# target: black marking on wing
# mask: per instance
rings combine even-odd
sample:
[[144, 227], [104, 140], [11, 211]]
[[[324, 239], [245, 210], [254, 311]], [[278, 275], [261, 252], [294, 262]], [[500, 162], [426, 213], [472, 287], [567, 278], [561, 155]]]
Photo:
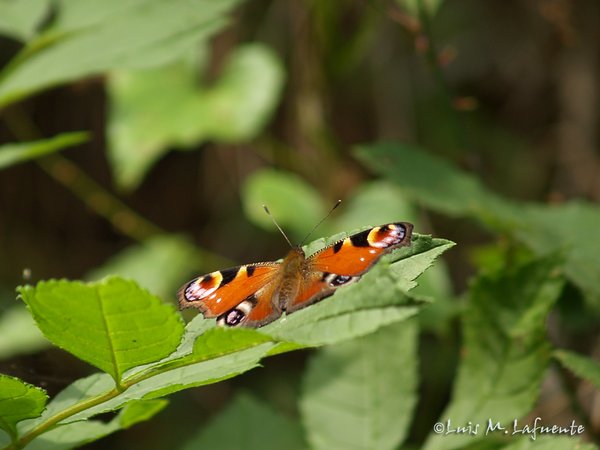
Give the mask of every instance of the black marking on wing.
[[353, 235], [350, 238], [352, 245], [353, 245], [357, 247], [369, 247], [370, 245], [369, 241], [368, 240], [368, 236], [371, 230], [372, 229], [368, 229]]
[[227, 284], [233, 280], [236, 276], [239, 271], [238, 267], [234, 268], [222, 270], [220, 272], [222, 276], [222, 280], [220, 286], [223, 286]]
[[355, 277], [343, 275], [338, 275], [331, 280], [330, 280], [329, 284], [334, 287], [340, 286], [345, 284], [351, 281]]
[[[214, 276], [211, 274], [206, 274], [202, 279], [200, 283], [209, 283], [213, 280]], [[194, 282], [190, 283], [191, 284]]]
[[251, 265], [247, 266], [246, 267], [247, 276], [250, 277], [254, 274], [256, 267]]
[[342, 240], [337, 242], [333, 245], [333, 250], [334, 254], [340, 251], [343, 245], [344, 241]]

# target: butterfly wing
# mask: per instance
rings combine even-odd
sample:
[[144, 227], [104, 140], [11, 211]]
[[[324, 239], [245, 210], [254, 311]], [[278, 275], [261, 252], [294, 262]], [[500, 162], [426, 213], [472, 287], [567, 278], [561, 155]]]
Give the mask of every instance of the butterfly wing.
[[253, 326], [261, 326], [256, 324], [268, 318], [270, 322], [280, 315], [281, 311], [276, 311], [270, 301], [275, 281], [280, 267], [280, 263], [272, 262], [246, 265], [231, 268], [210, 273], [197, 278], [189, 282], [181, 288], [178, 294], [179, 305], [181, 309], [192, 307], [198, 308], [206, 318], [218, 317], [218, 324], [232, 326], [238, 325]]
[[405, 222], [397, 222], [375, 227], [352, 235], [329, 246], [309, 257], [307, 261], [310, 269], [298, 295], [286, 306], [286, 311], [291, 312], [305, 307], [333, 294], [340, 287], [357, 280], [365, 273], [384, 255], [399, 247], [410, 245], [411, 241], [413, 225]]

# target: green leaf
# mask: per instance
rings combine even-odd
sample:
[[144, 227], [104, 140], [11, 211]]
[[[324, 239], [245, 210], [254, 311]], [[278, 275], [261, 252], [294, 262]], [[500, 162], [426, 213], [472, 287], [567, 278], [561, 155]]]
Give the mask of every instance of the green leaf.
[[213, 86], [206, 93], [206, 105], [200, 119], [206, 129], [205, 133], [207, 137], [218, 141], [231, 142], [241, 142], [249, 140], [258, 135], [272, 115], [279, 101], [284, 79], [284, 70], [280, 61], [276, 54], [266, 46], [259, 44], [246, 44], [235, 49], [226, 65], [221, 76]]
[[17, 437], [16, 424], [23, 420], [38, 417], [44, 409], [47, 400], [47, 396], [44, 390], [24, 382], [20, 379], [0, 374], [0, 429], [5, 430], [11, 437]]
[[[0, 74], [0, 106], [4, 106], [46, 88], [101, 73], [114, 68], [124, 69], [156, 66], [178, 59], [223, 27], [229, 12], [240, 0], [223, 0], [216, 2], [209, 0], [194, 0], [173, 3], [160, 0], [129, 1], [120, 6], [111, 1], [107, 12], [99, 14], [98, 20], [88, 19], [84, 21], [85, 26], [78, 26], [73, 19], [63, 20], [63, 15], [79, 17], [92, 15], [100, 10], [96, 2], [76, 0], [62, 0], [57, 16], [57, 26], [29, 42], [27, 47]], [[75, 14], [70, 13], [71, 8], [78, 8]]]
[[119, 416], [119, 423], [121, 428], [125, 429], [143, 421], [147, 421], [164, 409], [168, 404], [168, 400], [162, 399], [155, 400], [150, 400], [134, 401], [126, 405]]
[[[293, 237], [298, 240], [303, 239], [310, 230], [324, 217], [326, 210], [323, 204], [321, 195], [307, 182], [293, 173], [269, 169], [263, 169], [252, 173], [245, 181], [242, 191], [242, 200], [245, 213], [251, 221], [265, 229], [272, 230], [276, 229], [271, 219], [264, 211], [263, 205], [267, 205], [272, 215], [283, 228], [292, 233]], [[297, 213], [302, 210], [302, 214]]]
[[417, 321], [410, 320], [381, 329], [370, 335], [345, 343], [323, 349], [311, 360], [303, 381], [303, 395], [301, 401], [302, 418], [312, 449], [376, 449], [381, 450], [397, 448], [406, 435], [416, 403], [417, 371]]
[[51, 344], [44, 337], [37, 326], [28, 310], [21, 305], [9, 309], [2, 313], [0, 317], [0, 335], [2, 338], [0, 341], [0, 359], [6, 359], [12, 356], [17, 355], [32, 353], [48, 347]]
[[227, 407], [210, 423], [206, 426], [184, 446], [183, 450], [205, 449], [218, 450], [236, 450], [240, 449], [249, 450], [278, 450], [282, 449], [299, 450], [304, 448], [300, 427], [284, 416], [273, 411], [266, 405], [247, 394], [238, 394]]
[[399, 143], [386, 142], [360, 146], [355, 151], [356, 157], [368, 168], [395, 182], [411, 197], [433, 209], [451, 216], [484, 215], [488, 211], [500, 206], [501, 200], [493, 194], [486, 191], [482, 184], [474, 177], [458, 170], [446, 161], [433, 157], [417, 147]]
[[0, 170], [17, 164], [44, 156], [82, 143], [87, 141], [89, 137], [87, 133], [81, 132], [73, 132], [69, 133], [64, 133], [48, 139], [23, 143], [19, 143], [7, 144], [0, 146]]
[[598, 388], [600, 389], [600, 363], [588, 357], [583, 356], [576, 353], [564, 350], [557, 350], [554, 355], [563, 365], [579, 377], [592, 383]]
[[597, 274], [600, 273], [600, 229], [598, 225], [600, 221], [600, 209], [597, 205], [581, 201], [573, 201], [561, 205], [551, 206], [528, 205], [514, 212], [519, 216], [519, 222], [514, 232], [516, 237], [524, 243], [537, 254], [542, 256], [558, 252], [565, 255], [564, 271], [568, 278], [582, 290], [586, 297], [596, 308], [600, 310], [600, 285]]
[[77, 422], [57, 427], [43, 434], [27, 445], [27, 450], [68, 450], [77, 447], [86, 443], [92, 442], [117, 431], [119, 428], [118, 421], [113, 420], [107, 423], [95, 420]]
[[358, 147], [356, 157], [372, 170], [395, 182], [412, 198], [437, 211], [451, 216], [475, 218], [490, 228], [512, 235], [542, 257], [558, 251], [565, 253], [564, 269], [567, 275], [585, 294], [589, 302], [600, 309], [600, 285], [597, 281], [597, 274], [600, 270], [600, 229], [597, 225], [600, 221], [600, 208], [596, 205], [581, 201], [549, 206], [512, 202], [501, 197], [486, 189], [476, 178], [417, 148], [399, 143], [381, 143]]
[[41, 282], [35, 287], [29, 286], [19, 288], [19, 291], [44, 335], [53, 343], [108, 373], [120, 384], [123, 372], [133, 367], [160, 359], [174, 350], [179, 342], [183, 331], [180, 317], [173, 309], [137, 286], [134, 282], [114, 277], [95, 283], [70, 282], [65, 280]]
[[26, 446], [27, 450], [67, 450], [91, 442], [95, 441], [119, 430], [128, 428], [137, 423], [151, 419], [155, 415], [163, 409], [169, 403], [165, 400], [153, 400], [149, 401], [138, 401], [127, 404], [114, 419], [107, 423], [96, 420], [74, 422], [59, 426], [45, 433]]
[[0, 0], [0, 35], [6, 35], [22, 41], [26, 41], [33, 36], [40, 22], [48, 10], [49, 4], [49, 0]]
[[[96, 373], [87, 377], [76, 380], [52, 398], [43, 412], [37, 419], [29, 420], [20, 423], [18, 429], [21, 435], [31, 430], [48, 419], [80, 402], [102, 394], [114, 389], [114, 381], [111, 376], [105, 373]], [[68, 420], [62, 423], [69, 423]]]
[[93, 280], [99, 280], [110, 275], [116, 275], [134, 280], [141, 286], [156, 295], [164, 299], [172, 298], [176, 291], [185, 280], [184, 278], [191, 268], [196, 267], [199, 263], [195, 245], [187, 239], [177, 235], [159, 235], [151, 238], [139, 244], [127, 248], [111, 258], [100, 267], [90, 272], [86, 278]]
[[241, 374], [258, 366], [260, 360], [268, 354], [275, 344], [267, 342], [226, 355], [194, 363], [192, 357], [183, 360], [180, 368], [175, 365], [168, 366], [169, 370], [152, 372], [141, 381], [134, 384], [121, 394], [99, 405], [88, 409], [70, 417], [63, 422], [70, 422], [85, 419], [101, 413], [111, 411], [119, 408], [133, 400], [159, 398], [184, 389], [215, 383]]
[[[549, 363], [550, 348], [545, 336], [545, 322], [550, 309], [557, 299], [562, 289], [563, 281], [557, 268], [559, 264], [556, 258], [550, 258], [481, 276], [472, 285], [469, 302], [464, 315], [464, 347], [461, 353], [463, 356], [453, 390], [452, 401], [440, 418], [440, 422], [447, 424], [450, 420], [450, 427], [465, 426], [470, 422], [474, 424], [486, 424], [489, 418], [502, 423], [508, 423], [529, 413], [537, 400], [544, 375]], [[481, 439], [483, 435], [454, 434], [448, 435], [431, 435], [425, 446], [426, 450], [454, 449]]]
[[109, 130], [110, 156], [117, 182], [120, 186], [130, 189], [138, 185], [149, 168], [172, 147], [190, 148], [207, 139], [229, 142], [241, 142], [252, 138], [260, 132], [272, 114], [280, 95], [283, 79], [283, 69], [275, 54], [265, 46], [258, 44], [239, 46], [231, 55], [219, 79], [210, 87], [198, 86], [199, 62], [189, 58], [159, 69], [140, 71], [120, 71], [111, 75], [108, 86], [111, 105]]

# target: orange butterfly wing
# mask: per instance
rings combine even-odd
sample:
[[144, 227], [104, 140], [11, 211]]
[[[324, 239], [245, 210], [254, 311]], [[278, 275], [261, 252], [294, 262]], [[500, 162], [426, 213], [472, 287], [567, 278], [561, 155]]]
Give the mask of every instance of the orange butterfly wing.
[[413, 225], [405, 222], [398, 222], [375, 227], [352, 235], [329, 246], [311, 256], [307, 259], [310, 269], [310, 274], [305, 281], [299, 294], [290, 303], [286, 308], [286, 312], [292, 312], [314, 303], [334, 293], [336, 289], [357, 280], [365, 273], [384, 255], [399, 247], [410, 245], [411, 241]]
[[385, 254], [398, 247], [410, 245], [413, 225], [400, 222], [372, 228], [350, 236], [327, 247], [306, 259], [301, 249], [293, 249], [282, 262], [250, 264], [214, 272], [197, 278], [183, 286], [178, 295], [180, 308], [197, 307], [206, 318], [218, 317], [219, 325], [259, 327], [273, 321], [285, 311], [291, 313], [333, 294], [337, 288], [357, 280]]
[[[244, 265], [223, 270], [213, 272], [195, 279], [183, 286], [178, 293], [179, 305], [181, 309], [192, 307], [198, 308], [206, 318], [219, 317], [220, 321], [225, 320], [227, 325], [236, 324], [236, 314], [228, 317], [228, 313], [233, 312], [240, 306], [245, 315], [251, 310], [255, 310], [257, 304], [263, 304], [255, 294], [268, 291], [269, 286], [275, 279], [281, 264], [273, 262]], [[244, 318], [239, 316], [238, 320]]]

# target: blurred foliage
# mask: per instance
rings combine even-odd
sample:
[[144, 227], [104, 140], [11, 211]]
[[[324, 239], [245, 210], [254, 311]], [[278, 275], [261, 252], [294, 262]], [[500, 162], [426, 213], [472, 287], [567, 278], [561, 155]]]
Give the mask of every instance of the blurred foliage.
[[[108, 126], [109, 156], [114, 169], [117, 184], [128, 189], [136, 187], [152, 164], [171, 147], [193, 147], [207, 138], [228, 142], [245, 141], [253, 137], [263, 127], [274, 107], [280, 93], [282, 81], [282, 70], [275, 55], [263, 45], [242, 45], [232, 54], [218, 81], [212, 87], [202, 89], [197, 84], [197, 61], [182, 61], [158, 69], [141, 72], [116, 72], [111, 75], [108, 87], [112, 105]], [[172, 111], [165, 116], [164, 111]]]
[[[595, 0], [515, 2], [464, 0], [366, 0], [361, 2], [201, 0], [0, 0], [0, 343], [0, 409], [0, 447], [18, 448], [9, 442], [44, 431], [26, 449], [109, 448], [323, 448], [334, 449], [453, 448], [470, 449], [599, 448], [600, 420], [593, 407], [599, 401], [600, 307], [600, 165], [598, 131], [600, 3]], [[356, 229], [399, 220], [415, 223], [414, 245], [389, 256], [357, 283], [327, 300], [259, 330], [222, 330], [199, 317], [183, 323], [170, 305], [179, 286], [192, 276], [239, 263], [280, 258], [288, 248], [262, 207], [264, 203], [295, 244], [301, 242], [339, 198], [344, 202], [307, 238], [309, 253]], [[432, 425], [450, 420], [459, 427], [489, 417], [496, 421], [527, 423], [540, 416], [545, 424], [583, 424], [583, 436], [435, 435]], [[459, 245], [430, 267], [453, 244], [424, 234], [449, 237]], [[297, 349], [326, 345], [308, 358]], [[18, 289], [28, 309], [15, 301], [18, 284], [32, 284]], [[97, 374], [71, 354], [103, 371]], [[59, 416], [60, 427], [46, 429]]]

